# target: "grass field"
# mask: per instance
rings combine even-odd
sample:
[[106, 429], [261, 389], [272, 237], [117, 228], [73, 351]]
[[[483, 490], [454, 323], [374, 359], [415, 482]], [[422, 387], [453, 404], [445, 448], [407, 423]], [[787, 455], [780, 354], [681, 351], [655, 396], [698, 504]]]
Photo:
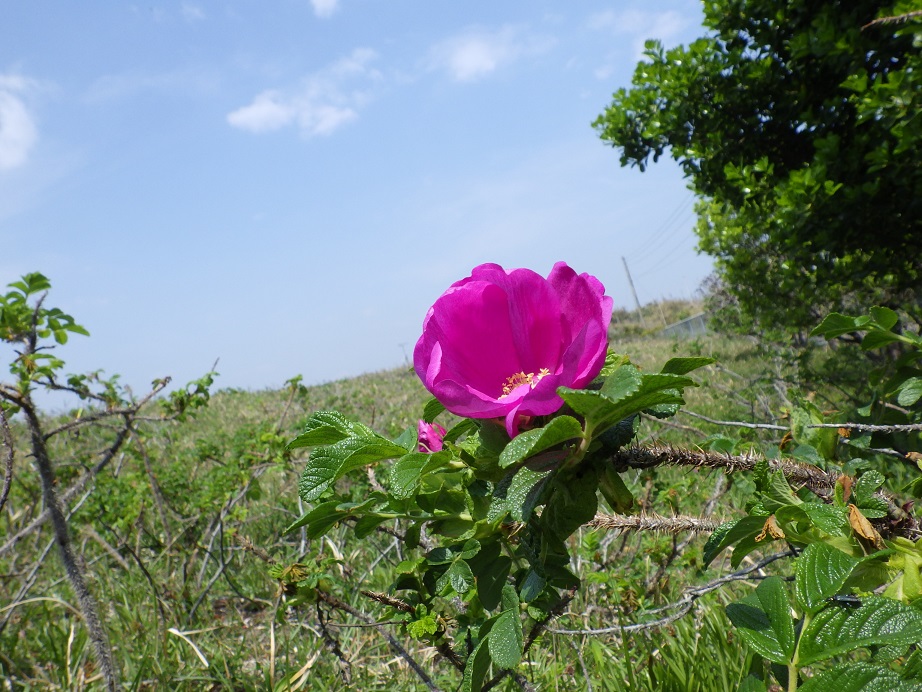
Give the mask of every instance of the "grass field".
[[[427, 670], [441, 690], [456, 689], [461, 676], [434, 650], [419, 646], [396, 625], [370, 626], [386, 609], [358, 593], [362, 589], [387, 592], [397, 564], [408, 555], [402, 543], [385, 530], [355, 541], [350, 526], [338, 526], [322, 539], [311, 541], [301, 531], [282, 537], [280, 532], [305, 510], [298, 497], [297, 480], [307, 454], [286, 452], [285, 446], [312, 411], [334, 409], [391, 437], [416, 424], [427, 395], [409, 366], [312, 387], [295, 384], [278, 391], [218, 390], [194, 418], [181, 422], [141, 421], [115, 456], [67, 505], [72, 536], [89, 573], [126, 689], [424, 690], [424, 686], [387, 638], [388, 634]], [[699, 598], [686, 616], [664, 626], [629, 634], [573, 635], [553, 631], [630, 625], [651, 619], [644, 611], [676, 600], [687, 586], [703, 584], [730, 570], [721, 559], [701, 570], [702, 535], [582, 529], [571, 539], [578, 548], [573, 566], [584, 585], [530, 653], [525, 676], [540, 690], [734, 690], [752, 663], [752, 656], [734, 636], [722, 611], [732, 589], [717, 589]], [[0, 518], [0, 673], [5, 689], [93, 689], [101, 683], [89, 643], [47, 524], [39, 523], [42, 506], [38, 479], [25, 453], [24, 426], [13, 424], [18, 446], [12, 494]], [[702, 386], [689, 395], [687, 410], [715, 420], [776, 423], [799, 377], [783, 351], [767, 352], [753, 340], [712, 336], [688, 342], [631, 335], [628, 329], [611, 344], [644, 368], [656, 369], [674, 355], [712, 355], [719, 361], [695, 375]], [[731, 517], [740, 487], [719, 473], [661, 469], [632, 473], [625, 479], [646, 514], [709, 514], [720, 521]], [[53, 436], [49, 441], [60, 493], [80, 482], [119, 432], [118, 421], [108, 420]], [[639, 442], [662, 441], [678, 445], [731, 444], [748, 435], [770, 444], [781, 432], [728, 428], [685, 413], [666, 421], [644, 420]], [[267, 560], [279, 569], [297, 563], [323, 579], [330, 592], [360, 614], [348, 617], [317, 603], [294, 604], [281, 592]], [[385, 476], [382, 468], [342, 480], [359, 493]]]

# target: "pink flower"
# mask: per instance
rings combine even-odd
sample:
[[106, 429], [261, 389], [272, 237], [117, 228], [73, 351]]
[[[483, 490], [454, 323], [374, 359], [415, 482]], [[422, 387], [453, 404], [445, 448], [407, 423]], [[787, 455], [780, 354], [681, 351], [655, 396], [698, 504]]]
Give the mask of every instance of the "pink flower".
[[563, 262], [556, 263], [547, 279], [528, 269], [505, 270], [497, 264], [484, 264], [474, 268], [471, 276], [455, 283], [430, 307], [423, 324], [423, 333], [414, 350], [414, 368], [428, 390], [453, 414], [474, 418], [504, 417], [507, 433], [514, 438], [524, 417], [547, 415], [559, 410], [563, 402], [556, 392], [559, 386], [582, 388], [598, 375], [604, 363], [613, 300], [604, 294], [604, 287], [593, 275], [577, 274]]
[[430, 424], [420, 419], [418, 423], [418, 451], [424, 453], [434, 453], [442, 450], [443, 446], [443, 439], [446, 433], [446, 429], [442, 426], [434, 423]]

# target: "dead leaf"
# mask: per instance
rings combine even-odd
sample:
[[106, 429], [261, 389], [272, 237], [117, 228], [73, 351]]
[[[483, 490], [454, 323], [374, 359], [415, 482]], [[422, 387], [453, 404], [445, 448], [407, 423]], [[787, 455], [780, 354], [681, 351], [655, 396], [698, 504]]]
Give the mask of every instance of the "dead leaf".
[[859, 541], [868, 553], [877, 550], [882, 550], [886, 547], [881, 536], [873, 526], [854, 504], [848, 504], [849, 516], [849, 522]]
[[785, 538], [785, 534], [777, 522], [775, 515], [770, 515], [767, 519], [763, 527], [763, 530], [753, 539], [757, 542], [760, 542], [769, 536], [773, 539], [781, 539]]

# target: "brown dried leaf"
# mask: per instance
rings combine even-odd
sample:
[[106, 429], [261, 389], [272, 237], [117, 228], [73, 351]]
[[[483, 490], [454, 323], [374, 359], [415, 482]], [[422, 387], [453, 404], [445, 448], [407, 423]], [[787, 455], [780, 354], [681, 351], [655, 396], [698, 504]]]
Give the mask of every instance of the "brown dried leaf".
[[882, 550], [886, 547], [881, 536], [873, 526], [854, 504], [848, 504], [849, 516], [849, 522], [859, 541], [866, 550], [872, 549], [877, 550]]
[[781, 539], [785, 538], [785, 534], [777, 522], [775, 515], [770, 515], [767, 519], [763, 527], [763, 530], [753, 539], [757, 542], [760, 542], [769, 536], [773, 539]]

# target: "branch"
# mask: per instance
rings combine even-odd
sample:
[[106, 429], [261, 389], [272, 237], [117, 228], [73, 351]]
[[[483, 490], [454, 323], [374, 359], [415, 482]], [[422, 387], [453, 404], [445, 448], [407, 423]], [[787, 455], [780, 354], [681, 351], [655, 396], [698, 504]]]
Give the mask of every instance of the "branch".
[[13, 473], [14, 449], [12, 435], [6, 416], [4, 409], [0, 405], [0, 435], [2, 435], [2, 447], [6, 447], [6, 452], [4, 460], [5, 468], [3, 489], [0, 493], [0, 509], [1, 511], [8, 498], [11, 488]]
[[752, 429], [762, 429], [782, 431], [788, 431], [789, 427], [772, 424], [754, 423], [750, 423], [734, 421], [726, 421], [716, 420], [700, 414], [680, 408], [679, 413], [689, 415], [715, 425], [731, 427], [740, 427]]
[[644, 615], [656, 614], [667, 612], [668, 614], [655, 620], [623, 626], [617, 626], [595, 629], [581, 629], [577, 630], [548, 628], [547, 631], [555, 634], [574, 635], [626, 634], [655, 628], [667, 625], [681, 618], [689, 612], [698, 598], [731, 582], [749, 579], [753, 573], [761, 570], [769, 564], [783, 558], [795, 556], [794, 551], [789, 550], [784, 552], [771, 555], [750, 566], [714, 580], [701, 586], [687, 589], [680, 599], [672, 603], [644, 612]]
[[441, 692], [422, 667], [415, 661], [401, 644], [383, 626], [367, 615], [346, 603], [327, 593], [317, 590], [316, 592], [319, 599], [336, 609], [341, 610], [366, 623], [373, 624], [376, 628], [388, 641], [395, 650], [408, 664], [420, 678], [431, 692]]
[[[115, 456], [129, 434], [129, 428], [127, 424], [118, 434], [110, 447], [104, 452], [102, 457], [97, 464], [81, 476], [77, 481], [58, 497], [58, 501], [63, 505], [68, 503], [71, 499], [83, 490], [88, 484]], [[19, 541], [34, 532], [44, 524], [51, 516], [50, 508], [46, 508], [35, 520], [8, 539], [6, 543], [0, 546], [0, 557], [12, 550]]]
[[911, 432], [922, 431], [922, 423], [911, 424], [879, 425], [859, 423], [826, 423], [824, 424], [812, 424], [805, 427], [811, 428], [832, 428], [837, 429], [842, 428], [852, 430], [859, 430], [871, 432]]
[[648, 531], [668, 533], [673, 535], [684, 532], [690, 532], [697, 533], [714, 531], [722, 522], [701, 517], [681, 515], [670, 517], [665, 517], [657, 514], [621, 515], [608, 515], [599, 513], [586, 526], [593, 528], [606, 529], [618, 532], [641, 531]]
[[833, 491], [838, 476], [834, 473], [828, 473], [813, 465], [789, 459], [775, 459], [765, 458], [755, 454], [732, 455], [706, 451], [681, 449], [666, 445], [657, 444], [647, 447], [631, 447], [618, 450], [611, 458], [617, 470], [621, 471], [633, 468], [649, 468], [662, 465], [673, 465], [720, 469], [728, 473], [739, 471], [752, 471], [758, 463], [764, 460], [772, 471], [781, 471], [789, 482], [796, 485], [805, 486], [820, 497], [827, 498]]

